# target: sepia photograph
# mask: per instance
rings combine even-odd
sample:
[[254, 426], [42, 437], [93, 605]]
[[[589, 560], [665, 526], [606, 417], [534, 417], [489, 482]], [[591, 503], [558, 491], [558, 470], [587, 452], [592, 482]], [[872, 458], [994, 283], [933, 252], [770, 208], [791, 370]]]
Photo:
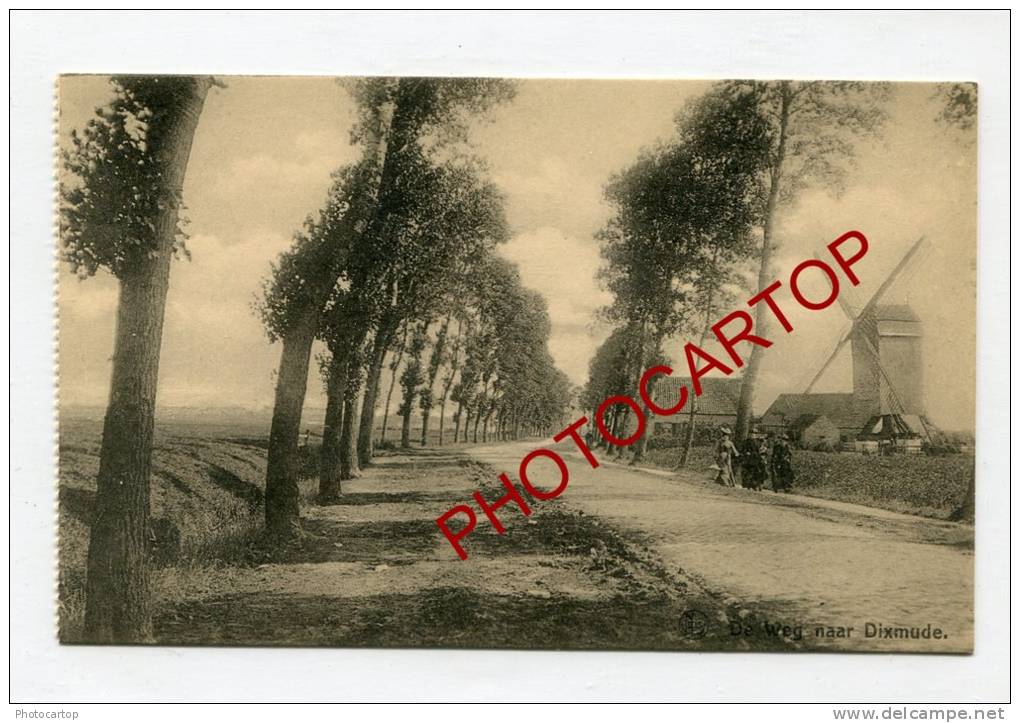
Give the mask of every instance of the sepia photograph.
[[975, 474], [979, 84], [957, 80], [687, 79], [514, 78], [506, 77], [62, 74], [57, 83], [58, 568], [56, 634], [63, 646], [107, 645], [971, 654], [975, 647]]

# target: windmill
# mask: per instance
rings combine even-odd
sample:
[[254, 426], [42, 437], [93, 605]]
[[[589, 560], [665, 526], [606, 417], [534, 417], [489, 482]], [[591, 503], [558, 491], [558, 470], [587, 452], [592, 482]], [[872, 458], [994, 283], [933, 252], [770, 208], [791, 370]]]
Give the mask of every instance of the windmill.
[[922, 437], [931, 442], [931, 432], [925, 416], [923, 397], [920, 321], [908, 305], [881, 305], [880, 301], [903, 271], [915, 260], [918, 253], [927, 243], [922, 236], [909, 250], [889, 274], [863, 308], [853, 302], [852, 292], [845, 292], [837, 297], [843, 311], [851, 322], [851, 327], [813, 378], [804, 392], [808, 394], [847, 344], [851, 344], [853, 367], [853, 402], [855, 415], [869, 419], [861, 432], [891, 440]]

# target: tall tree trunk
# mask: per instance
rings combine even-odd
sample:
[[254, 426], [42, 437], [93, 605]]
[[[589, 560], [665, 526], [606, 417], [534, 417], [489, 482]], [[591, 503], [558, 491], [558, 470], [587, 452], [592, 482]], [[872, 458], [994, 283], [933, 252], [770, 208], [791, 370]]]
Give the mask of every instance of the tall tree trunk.
[[392, 374], [386, 398], [383, 421], [380, 439], [380, 443], [385, 442], [387, 432], [389, 412], [393, 393], [397, 381], [400, 364], [406, 348], [407, 338], [409, 330], [409, 325], [405, 325], [398, 351], [391, 367]]
[[689, 401], [688, 420], [680, 458], [678, 462], [678, 468], [684, 468], [688, 461], [695, 434], [697, 415], [697, 399], [692, 396]]
[[[285, 332], [276, 389], [268, 452], [265, 497], [266, 529], [271, 535], [290, 534], [300, 528], [297, 450], [301, 415], [306, 389], [311, 350], [318, 328], [322, 306], [336, 282], [334, 277], [311, 292], [312, 301], [302, 310], [294, 326]], [[389, 137], [395, 110], [394, 103], [386, 103], [381, 108], [376, 119], [376, 126], [367, 141], [366, 155], [374, 158], [378, 168], [365, 189], [370, 202], [365, 204], [364, 213], [352, 211], [344, 216], [344, 224], [352, 235], [359, 237], [372, 219], [377, 221], [379, 192], [385, 177], [392, 174], [389, 147]]]
[[458, 401], [458, 406], [454, 418], [454, 431], [453, 440], [456, 445], [460, 440], [461, 419], [463, 410], [463, 403]]
[[[627, 412], [629, 408], [624, 407], [624, 410], [613, 409], [611, 428], [613, 437], [618, 439], [623, 437], [626, 432]], [[618, 447], [607, 443], [607, 447], [610, 454], [614, 453], [619, 454], [619, 450], [623, 447]]]
[[424, 386], [420, 393], [422, 420], [421, 446], [427, 446], [428, 438], [429, 420], [433, 406], [433, 393], [439, 370], [442, 365], [444, 351], [451, 321], [451, 317], [449, 314], [438, 330], [429, 360]]
[[[771, 262], [775, 250], [774, 231], [776, 212], [779, 200], [783, 166], [785, 158], [790, 107], [789, 88], [787, 84], [781, 97], [777, 153], [770, 172], [770, 184], [763, 224], [763, 239], [758, 278], [758, 291], [765, 288], [772, 280]], [[739, 442], [747, 437], [753, 414], [753, 404], [764, 348], [754, 343], [743, 377], [735, 422], [734, 437]], [[768, 338], [768, 312], [765, 304], [758, 304], [755, 313], [755, 334]]]
[[[688, 421], [680, 458], [678, 464], [678, 469], [686, 466], [693, 443], [695, 433], [697, 409], [697, 398], [692, 395], [688, 402]], [[705, 316], [705, 322], [702, 329], [699, 342], [699, 348], [704, 348], [712, 317], [714, 290], [709, 293]]]
[[410, 425], [412, 417], [411, 403], [413, 399], [413, 395], [404, 394], [404, 413], [402, 417], [401, 432], [401, 448], [410, 448]]
[[[632, 465], [641, 461], [646, 453], [649, 438], [653, 435], [655, 426], [654, 415], [639, 394], [635, 397], [640, 400], [640, 405], [646, 421], [645, 431], [634, 445], [634, 453], [631, 461]], [[639, 387], [641, 378], [653, 355], [658, 352], [661, 341], [661, 336], [657, 335], [651, 340], [652, 344], [649, 349], [645, 338], [648, 334], [647, 327], [643, 324], [641, 344], [641, 352], [635, 380], [635, 390]], [[649, 386], [648, 393], [652, 396], [659, 377], [654, 377]]]
[[[592, 423], [593, 437], [595, 441], [594, 449], [598, 449], [604, 447], [607, 451], [611, 449], [609, 442], [605, 440], [601, 433], [600, 434], [594, 422], [595, 416], [595, 411], [593, 410], [591, 417]], [[607, 427], [611, 432], [613, 421], [613, 412], [609, 411], [609, 420], [603, 420]]]
[[402, 388], [402, 400], [399, 410], [402, 416], [401, 435], [401, 447], [410, 448], [410, 427], [422, 382], [422, 359], [424, 352], [428, 345], [428, 331], [431, 321], [426, 319], [420, 322], [415, 329], [409, 344], [408, 361], [400, 381]]
[[421, 446], [427, 446], [428, 442], [429, 420], [431, 407], [426, 410], [422, 410], [422, 429], [420, 439]]
[[373, 429], [382, 371], [388, 349], [393, 338], [394, 329], [390, 324], [378, 331], [374, 340], [373, 345], [362, 405], [357, 444], [358, 459], [360, 466], [364, 467], [370, 464], [373, 456]]
[[466, 408], [463, 442], [469, 442], [469, 438], [472, 416], [472, 412], [470, 406]]
[[[460, 355], [463, 333], [463, 325], [462, 321], [458, 319], [457, 334], [455, 338], [451, 356], [450, 357], [448, 374], [444, 381], [440, 403], [439, 430], [438, 443], [441, 447], [444, 443], [445, 415], [445, 408], [450, 395], [459, 366], [460, 359]], [[456, 442], [456, 432], [453, 440]]]
[[367, 326], [356, 332], [350, 343], [346, 368], [346, 377], [343, 420], [340, 443], [341, 479], [348, 480], [360, 476], [357, 447], [360, 417], [358, 403], [362, 392], [364, 348], [369, 331]]
[[87, 566], [85, 630], [88, 641], [109, 643], [144, 642], [151, 637], [147, 551], [149, 515], [149, 487], [156, 387], [163, 315], [169, 270], [169, 257], [164, 265], [159, 258], [151, 266], [166, 266], [125, 277], [121, 279], [110, 396], [104, 423], [94, 518], [91, 527]]
[[483, 423], [482, 439], [483, 443], [488, 443], [488, 433], [489, 423], [492, 416], [494, 410], [490, 409], [484, 418]]
[[322, 445], [320, 452], [320, 470], [319, 499], [323, 502], [334, 501], [342, 495], [340, 454], [341, 434], [344, 412], [344, 403], [346, 380], [346, 365], [339, 355], [333, 354], [328, 369], [327, 392], [327, 405], [324, 424]]
[[297, 479], [299, 471], [298, 448], [301, 416], [307, 387], [308, 373], [312, 347], [318, 328], [318, 310], [309, 307], [283, 339], [268, 449], [265, 501], [265, 520], [267, 530], [273, 534], [293, 534], [299, 527], [299, 494]]
[[388, 429], [388, 419], [391, 406], [392, 396], [396, 382], [398, 369], [394, 369], [391, 375], [391, 380], [388, 389], [384, 406], [384, 412], [382, 426], [380, 433], [380, 444], [385, 442]]
[[358, 405], [361, 394], [360, 388], [362, 384], [360, 377], [360, 369], [355, 376], [348, 375], [349, 392], [345, 395], [344, 410], [344, 417], [340, 441], [341, 463], [341, 478], [345, 480], [353, 479], [360, 476], [360, 467], [358, 463], [357, 443], [359, 423], [359, 412]]
[[156, 251], [121, 276], [109, 400], [104, 422], [96, 496], [87, 560], [85, 634], [89, 642], [116, 643], [143, 642], [151, 638], [151, 608], [146, 545], [149, 532], [149, 488], [159, 359], [172, 252], [178, 225], [178, 204], [173, 201], [181, 193], [196, 128], [212, 78], [191, 78], [188, 89], [172, 107], [153, 109], [155, 118], [150, 148], [154, 162], [161, 170], [165, 186], [157, 191], [167, 202], [152, 220], [155, 232]]
[[440, 406], [438, 438], [438, 446], [443, 446], [444, 442], [445, 413], [446, 399], [445, 394], [441, 401]]

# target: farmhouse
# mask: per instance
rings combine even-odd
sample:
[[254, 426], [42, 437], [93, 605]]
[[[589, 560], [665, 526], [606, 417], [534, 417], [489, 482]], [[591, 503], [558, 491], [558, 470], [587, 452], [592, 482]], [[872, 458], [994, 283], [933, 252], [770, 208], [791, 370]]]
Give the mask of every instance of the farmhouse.
[[825, 415], [805, 414], [795, 420], [788, 430], [795, 440], [804, 448], [813, 448], [822, 445], [838, 446], [842, 440], [841, 429]]
[[[703, 394], [699, 397], [689, 394], [688, 402], [681, 413], [671, 417], [654, 417], [653, 434], [668, 434], [679, 435], [689, 421], [692, 405], [696, 415], [696, 425], [701, 426], [733, 426], [736, 419], [741, 382], [741, 378], [703, 377], [700, 381]], [[658, 378], [652, 396], [654, 402], [663, 407], [670, 407], [678, 402], [681, 386], [686, 386], [689, 392], [692, 388], [691, 379], [682, 377], [663, 376]]]
[[[838, 431], [839, 438], [835, 442], [843, 440], [850, 441], [854, 440], [868, 421], [871, 415], [868, 410], [858, 410], [855, 406], [854, 393], [815, 393], [813, 394], [780, 394], [763, 415], [761, 422], [767, 432], [788, 432], [796, 437], [805, 430], [805, 425], [816, 424], [819, 419], [824, 418], [831, 427]], [[796, 431], [794, 425], [801, 425]]]

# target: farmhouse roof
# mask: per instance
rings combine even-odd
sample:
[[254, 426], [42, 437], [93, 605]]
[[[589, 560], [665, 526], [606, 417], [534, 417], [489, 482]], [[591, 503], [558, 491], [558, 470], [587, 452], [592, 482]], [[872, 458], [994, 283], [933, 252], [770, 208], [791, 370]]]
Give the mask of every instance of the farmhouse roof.
[[854, 398], [852, 393], [814, 393], [812, 394], [780, 394], [764, 414], [764, 418], [779, 418], [788, 424], [793, 424], [805, 416], [828, 417], [837, 427], [859, 429], [867, 420], [854, 412]]
[[801, 414], [789, 427], [790, 431], [799, 434], [813, 425], [820, 420], [824, 420], [837, 427], [828, 416], [820, 414]]
[[[741, 383], [741, 378], [704, 377], [699, 380], [702, 388], [702, 395], [695, 399], [690, 379], [682, 377], [660, 377], [653, 392], [653, 399], [659, 406], [668, 407], [675, 405], [679, 399], [679, 389], [681, 385], [686, 386], [689, 394], [688, 404], [695, 403], [697, 413], [709, 415], [736, 415]], [[689, 413], [690, 407], [686, 406], [684, 411]]]

